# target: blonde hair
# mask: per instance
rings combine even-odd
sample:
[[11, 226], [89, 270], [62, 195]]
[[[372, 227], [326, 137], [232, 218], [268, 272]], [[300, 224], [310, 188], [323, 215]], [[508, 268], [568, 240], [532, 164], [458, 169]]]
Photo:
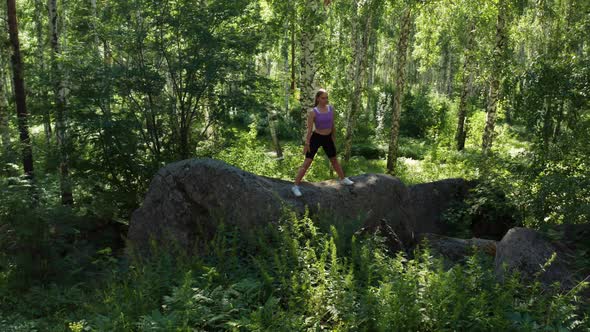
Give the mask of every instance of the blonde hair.
[[328, 94], [326, 93], [328, 92], [324, 89], [319, 89], [316, 94], [314, 101], [314, 106], [315, 108], [318, 104], [318, 98], [324, 93]]

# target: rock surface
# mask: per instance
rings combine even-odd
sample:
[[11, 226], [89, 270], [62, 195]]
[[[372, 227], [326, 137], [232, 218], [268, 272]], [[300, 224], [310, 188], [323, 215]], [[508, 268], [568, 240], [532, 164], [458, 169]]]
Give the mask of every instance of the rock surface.
[[450, 207], [453, 202], [462, 201], [468, 194], [469, 190], [476, 185], [476, 181], [468, 181], [458, 178], [452, 178], [439, 181], [414, 185], [409, 188], [409, 195], [411, 203], [415, 212], [414, 222], [411, 226], [416, 233], [431, 233], [448, 235], [449, 229], [448, 225], [443, 222], [443, 212]]
[[318, 215], [330, 216], [336, 223], [339, 218], [359, 219], [359, 227], [373, 225], [384, 217], [403, 243], [413, 243], [414, 209], [410, 201], [408, 188], [397, 178], [383, 174], [367, 174], [351, 177], [355, 184], [351, 186], [345, 186], [334, 180], [313, 183], [305, 182], [301, 183], [302, 197], [296, 198], [291, 191], [292, 182], [255, 175], [214, 159], [192, 159], [172, 163], [160, 169], [153, 179], [142, 206], [133, 213], [129, 227], [128, 238], [132, 245], [140, 249], [148, 249], [150, 238], [161, 244], [173, 244], [188, 250], [196, 250], [212, 237], [220, 222], [246, 230], [278, 220], [283, 206], [290, 208], [302, 215], [308, 207], [311, 216]]
[[[574, 286], [573, 273], [569, 269], [567, 265], [567, 261], [573, 254], [564, 248], [560, 248], [553, 244], [540, 233], [534, 230], [525, 228], [516, 227], [509, 230], [497, 246], [495, 261], [495, 273], [502, 280], [505, 274], [503, 265], [506, 264], [506, 271], [510, 271], [519, 270], [525, 279], [531, 280], [537, 275], [543, 284], [548, 285], [558, 280], [564, 289], [568, 289]], [[543, 272], [542, 267], [551, 257], [555, 253], [556, 255], [554, 260]]]
[[472, 254], [474, 246], [481, 253], [495, 258], [497, 241], [476, 238], [466, 239], [455, 238], [431, 233], [422, 233], [417, 236], [417, 243], [422, 243], [426, 240], [433, 252], [440, 255], [448, 261], [452, 263], [458, 263], [463, 262], [465, 258]]
[[405, 251], [406, 247], [397, 234], [395, 230], [391, 227], [386, 219], [382, 218], [379, 222], [362, 228], [355, 233], [356, 236], [365, 237], [373, 237], [378, 236], [384, 239], [384, 243], [390, 255], [394, 255], [396, 253], [400, 251]]

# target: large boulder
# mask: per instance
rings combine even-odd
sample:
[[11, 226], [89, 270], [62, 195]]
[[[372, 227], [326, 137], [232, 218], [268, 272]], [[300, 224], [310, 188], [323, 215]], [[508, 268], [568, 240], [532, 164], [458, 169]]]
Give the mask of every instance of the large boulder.
[[[573, 274], [568, 266], [567, 261], [573, 253], [562, 246], [555, 245], [540, 233], [534, 230], [525, 228], [516, 227], [509, 230], [497, 245], [495, 261], [495, 272], [499, 279], [503, 279], [506, 271], [519, 271], [525, 280], [531, 280], [537, 277], [545, 286], [558, 281], [564, 289], [569, 289], [574, 285]], [[545, 266], [546, 264], [555, 253], [555, 257], [549, 266]]]
[[382, 218], [379, 223], [375, 223], [362, 228], [355, 233], [356, 236], [363, 238], [375, 238], [377, 237], [382, 238], [386, 249], [391, 256], [401, 251], [406, 251], [406, 245], [402, 242], [394, 229], [389, 224], [386, 219]]
[[450, 267], [454, 264], [464, 262], [467, 257], [474, 253], [474, 249], [487, 256], [492, 258], [495, 257], [497, 241], [477, 238], [465, 239], [449, 237], [442, 235], [430, 233], [421, 233], [416, 236], [416, 244], [427, 244], [434, 254], [441, 256], [447, 264], [446, 267]]
[[409, 225], [414, 224], [412, 210], [408, 198], [408, 189], [399, 179], [383, 174], [367, 174], [351, 177], [355, 184], [347, 187], [334, 180], [313, 183], [305, 182], [301, 185], [303, 197], [295, 198], [291, 191], [292, 182], [255, 175], [214, 159], [191, 159], [172, 163], [160, 169], [153, 179], [142, 206], [133, 213], [127, 238], [136, 249], [147, 249], [151, 238], [161, 244], [173, 244], [188, 251], [197, 249], [213, 236], [220, 222], [246, 230], [278, 220], [284, 206], [302, 215], [307, 207], [311, 216], [318, 215], [329, 216], [332, 220], [345, 219], [358, 219], [359, 227], [375, 224], [384, 217], [393, 228], [403, 243], [413, 242], [413, 234]]
[[409, 198], [415, 214], [413, 221], [412, 228], [416, 233], [431, 233], [445, 235], [449, 235], [449, 226], [443, 219], [443, 213], [455, 203], [463, 201], [468, 196], [469, 190], [476, 186], [476, 181], [469, 181], [459, 178], [452, 178], [439, 181], [414, 185], [409, 188]]

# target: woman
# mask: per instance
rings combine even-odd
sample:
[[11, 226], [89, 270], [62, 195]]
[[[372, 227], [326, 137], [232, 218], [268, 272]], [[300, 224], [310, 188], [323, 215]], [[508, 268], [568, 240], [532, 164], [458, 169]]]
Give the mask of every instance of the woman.
[[[297, 174], [292, 191], [295, 196], [300, 197], [302, 194], [300, 190], [299, 185], [306, 172], [310, 166], [316, 153], [321, 145], [328, 157], [333, 167], [336, 171], [342, 184], [349, 185], [355, 183], [345, 176], [336, 156], [336, 150], [334, 140], [335, 131], [334, 122], [334, 114], [333, 107], [328, 104], [328, 93], [321, 88], [316, 94], [313, 110], [308, 111], [307, 122], [307, 131], [304, 152], [306, 157]], [[312, 126], [315, 128], [312, 134]]]

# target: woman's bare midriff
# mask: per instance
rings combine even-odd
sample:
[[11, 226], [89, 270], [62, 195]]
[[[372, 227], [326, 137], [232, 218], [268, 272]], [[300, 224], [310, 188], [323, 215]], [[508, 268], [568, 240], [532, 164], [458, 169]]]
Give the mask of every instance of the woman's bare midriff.
[[319, 130], [321, 129], [315, 129], [314, 131], [319, 134], [323, 135], [327, 135], [331, 134], [331, 129], [325, 129]]

